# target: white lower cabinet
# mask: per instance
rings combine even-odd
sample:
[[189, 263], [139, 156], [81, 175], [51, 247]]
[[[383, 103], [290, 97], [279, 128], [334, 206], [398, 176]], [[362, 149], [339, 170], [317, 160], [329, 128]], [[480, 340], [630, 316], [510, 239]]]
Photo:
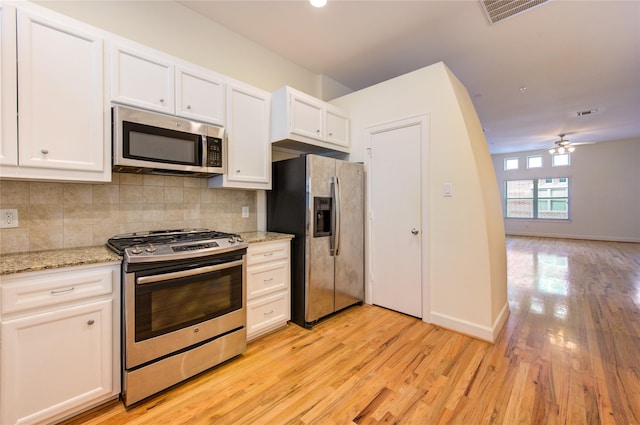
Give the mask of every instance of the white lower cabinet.
[[247, 256], [247, 339], [250, 340], [286, 325], [290, 318], [290, 239], [249, 244]]
[[2, 298], [0, 361], [0, 421], [2, 425], [52, 423], [118, 396], [120, 392], [119, 341], [119, 287], [120, 263], [104, 266], [84, 266], [51, 271], [27, 273], [3, 277], [1, 286]]

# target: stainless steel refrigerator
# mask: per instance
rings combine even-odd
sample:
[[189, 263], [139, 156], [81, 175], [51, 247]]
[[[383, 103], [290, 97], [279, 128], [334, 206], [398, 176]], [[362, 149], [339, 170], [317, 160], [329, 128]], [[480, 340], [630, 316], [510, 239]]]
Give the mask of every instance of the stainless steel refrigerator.
[[314, 155], [307, 155], [273, 163], [272, 190], [267, 192], [267, 227], [269, 231], [295, 234], [291, 247], [291, 321], [309, 329], [321, 318], [354, 304], [362, 303], [364, 295], [364, 169], [362, 164]]

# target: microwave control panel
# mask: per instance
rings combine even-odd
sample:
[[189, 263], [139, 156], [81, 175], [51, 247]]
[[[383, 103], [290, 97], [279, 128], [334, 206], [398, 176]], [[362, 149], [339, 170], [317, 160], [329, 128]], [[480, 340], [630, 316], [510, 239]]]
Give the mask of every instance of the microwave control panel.
[[222, 139], [218, 138], [211, 137], [207, 137], [207, 167], [223, 167], [223, 161], [222, 154], [223, 146]]

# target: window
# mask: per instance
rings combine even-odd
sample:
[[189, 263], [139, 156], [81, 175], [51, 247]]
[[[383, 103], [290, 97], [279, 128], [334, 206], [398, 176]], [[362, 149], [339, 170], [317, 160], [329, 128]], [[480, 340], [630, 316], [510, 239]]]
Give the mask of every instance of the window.
[[515, 170], [519, 168], [519, 159], [517, 158], [505, 158], [504, 161], [504, 170]]
[[569, 219], [569, 179], [565, 177], [561, 178], [552, 178], [525, 180], [513, 180], [505, 182], [505, 218], [557, 219], [562, 220]]
[[527, 168], [541, 168], [543, 165], [543, 159], [542, 155], [537, 155], [533, 156], [528, 156], [527, 159]]
[[552, 157], [552, 165], [553, 167], [562, 166], [569, 166], [570, 164], [570, 156], [569, 152], [564, 154], [554, 154]]

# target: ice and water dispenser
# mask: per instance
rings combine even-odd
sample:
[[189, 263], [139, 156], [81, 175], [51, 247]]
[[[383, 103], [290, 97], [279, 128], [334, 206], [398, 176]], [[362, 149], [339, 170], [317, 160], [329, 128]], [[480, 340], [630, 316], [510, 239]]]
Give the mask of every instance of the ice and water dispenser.
[[332, 212], [332, 197], [314, 197], [314, 230], [313, 237], [331, 236], [332, 220], [331, 214]]

